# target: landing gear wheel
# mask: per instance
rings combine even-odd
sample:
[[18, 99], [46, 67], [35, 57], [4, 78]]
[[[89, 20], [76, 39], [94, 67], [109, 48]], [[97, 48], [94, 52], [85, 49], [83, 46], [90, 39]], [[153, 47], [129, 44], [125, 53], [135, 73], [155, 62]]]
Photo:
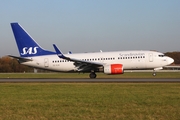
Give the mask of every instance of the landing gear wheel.
[[151, 75], [156, 76], [156, 73], [155, 72]]
[[94, 78], [96, 78], [97, 74], [96, 76], [95, 72], [91, 72], [89, 75], [89, 77], [93, 79]]

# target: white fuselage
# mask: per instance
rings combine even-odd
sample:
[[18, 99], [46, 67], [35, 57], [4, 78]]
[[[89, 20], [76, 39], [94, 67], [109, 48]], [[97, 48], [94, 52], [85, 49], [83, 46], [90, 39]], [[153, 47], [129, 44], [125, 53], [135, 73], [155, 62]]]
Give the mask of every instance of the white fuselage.
[[[161, 53], [152, 51], [119, 51], [115, 52], [103, 52], [89, 53], [69, 54], [64, 55], [71, 58], [79, 59], [80, 60], [98, 63], [104, 64], [101, 66], [103, 67], [103, 65], [113, 64], [122, 64], [124, 70], [137, 69], [153, 69], [160, 68], [167, 65], [171, 64], [173, 61], [173, 59], [169, 57], [165, 56]], [[35, 67], [49, 70], [66, 72], [71, 71], [78, 71], [77, 67], [74, 64], [74, 62], [65, 60], [60, 58], [55, 54], [53, 55], [48, 55], [33, 57], [27, 57], [33, 60], [28, 62], [23, 62], [22, 64]]]

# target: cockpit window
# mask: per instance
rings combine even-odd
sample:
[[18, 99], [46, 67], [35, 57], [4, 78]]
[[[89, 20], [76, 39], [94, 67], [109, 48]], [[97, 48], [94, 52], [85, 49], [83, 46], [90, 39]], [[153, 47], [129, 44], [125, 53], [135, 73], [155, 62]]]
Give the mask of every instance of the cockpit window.
[[160, 57], [164, 57], [164, 55], [157, 55]]

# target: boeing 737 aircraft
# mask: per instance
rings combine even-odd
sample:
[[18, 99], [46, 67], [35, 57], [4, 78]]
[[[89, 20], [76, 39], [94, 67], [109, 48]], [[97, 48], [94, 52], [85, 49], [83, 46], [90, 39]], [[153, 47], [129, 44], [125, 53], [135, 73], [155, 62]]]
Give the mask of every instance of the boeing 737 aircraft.
[[[162, 69], [162, 67], [170, 64], [174, 62], [175, 61], [171, 58], [166, 56], [162, 53], [153, 51], [125, 51], [107, 52], [85, 53], [81, 53], [75, 54], [77, 53], [69, 54], [63, 54], [54, 43], [53, 46], [55, 50], [55, 52], [46, 50], [39, 46], [35, 40], [17, 23], [11, 23], [12, 30], [16, 41], [20, 56], [21, 57], [9, 55], [12, 57], [18, 59], [19, 63], [23, 64], [24, 65], [31, 66], [35, 68], [39, 68], [48, 70], [66, 72], [90, 72], [89, 78], [96, 78], [96, 72], [103, 72], [106, 74], [123, 74], [125, 69], [126, 70], [151, 69], [154, 70]], [[155, 76], [155, 72], [153, 73]]]

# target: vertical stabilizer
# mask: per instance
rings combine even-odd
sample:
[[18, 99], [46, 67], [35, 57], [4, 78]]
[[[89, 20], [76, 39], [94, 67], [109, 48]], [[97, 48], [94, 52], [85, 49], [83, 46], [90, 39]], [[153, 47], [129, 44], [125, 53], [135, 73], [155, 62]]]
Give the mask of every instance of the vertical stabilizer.
[[45, 50], [39, 46], [36, 42], [18, 23], [11, 23], [12, 30], [16, 41], [20, 56], [23, 57], [28, 57], [37, 56], [46, 55], [55, 54], [55, 52], [53, 52]]

